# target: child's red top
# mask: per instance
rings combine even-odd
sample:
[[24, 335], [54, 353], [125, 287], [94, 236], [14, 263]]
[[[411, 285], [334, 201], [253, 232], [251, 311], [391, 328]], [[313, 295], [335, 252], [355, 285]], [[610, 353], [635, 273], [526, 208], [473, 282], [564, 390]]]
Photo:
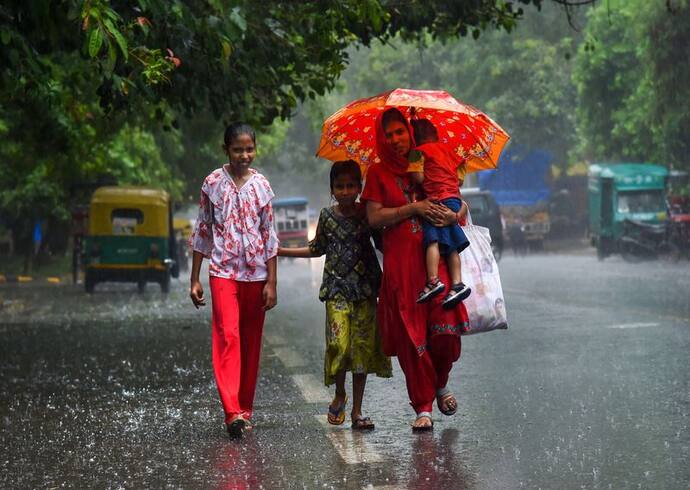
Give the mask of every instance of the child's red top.
[[455, 155], [438, 143], [434, 142], [430, 142], [418, 146], [414, 149], [420, 152], [424, 155], [423, 169], [424, 174], [423, 189], [428, 198], [432, 200], [439, 201], [449, 198], [460, 198], [459, 187], [460, 184], [457, 172], [459, 165], [464, 163], [462, 158]]

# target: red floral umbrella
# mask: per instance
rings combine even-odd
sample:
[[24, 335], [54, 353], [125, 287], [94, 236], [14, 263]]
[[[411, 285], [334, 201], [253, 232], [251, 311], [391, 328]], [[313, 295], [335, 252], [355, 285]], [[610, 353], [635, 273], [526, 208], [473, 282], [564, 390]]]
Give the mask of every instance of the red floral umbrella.
[[389, 108], [397, 108], [407, 117], [424, 118], [430, 120], [437, 129], [439, 141], [467, 162], [466, 169], [467, 173], [488, 169], [496, 168], [501, 151], [510, 137], [502, 128], [486, 115], [472, 106], [460, 102], [444, 91], [396, 89], [372, 97], [355, 100], [340, 109], [324, 121], [320, 144], [316, 155], [332, 161], [352, 159], [358, 161], [365, 173], [370, 164], [379, 161], [376, 151], [375, 121], [379, 113]]

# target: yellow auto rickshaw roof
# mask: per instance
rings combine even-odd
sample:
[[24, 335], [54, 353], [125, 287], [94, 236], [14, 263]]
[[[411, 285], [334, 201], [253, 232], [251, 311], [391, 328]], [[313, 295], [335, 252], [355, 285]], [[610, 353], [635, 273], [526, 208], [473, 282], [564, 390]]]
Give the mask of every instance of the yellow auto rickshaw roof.
[[169, 194], [164, 190], [146, 187], [134, 186], [105, 186], [97, 189], [94, 193], [91, 200], [91, 204], [121, 204], [125, 203], [131, 205], [152, 205], [167, 206], [169, 203]]

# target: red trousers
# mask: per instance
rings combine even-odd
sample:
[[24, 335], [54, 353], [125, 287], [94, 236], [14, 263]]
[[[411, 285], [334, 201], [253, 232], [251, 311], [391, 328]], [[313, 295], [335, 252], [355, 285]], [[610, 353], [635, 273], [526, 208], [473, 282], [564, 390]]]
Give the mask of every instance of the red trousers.
[[211, 276], [210, 283], [212, 302], [212, 347], [214, 374], [225, 415], [226, 423], [236, 416], [241, 415], [247, 418], [251, 418], [260, 358], [262, 334], [265, 314], [263, 307], [263, 289], [266, 281], [254, 282], [241, 282]]
[[453, 362], [459, 359], [461, 350], [461, 341], [459, 336], [451, 335], [437, 335], [428, 337], [426, 350], [420, 356], [409, 336], [403, 334], [397, 336], [397, 354], [398, 360], [405, 377], [408, 393], [413, 407], [416, 413], [425, 412], [432, 412], [433, 404], [436, 397], [436, 390], [446, 387]]

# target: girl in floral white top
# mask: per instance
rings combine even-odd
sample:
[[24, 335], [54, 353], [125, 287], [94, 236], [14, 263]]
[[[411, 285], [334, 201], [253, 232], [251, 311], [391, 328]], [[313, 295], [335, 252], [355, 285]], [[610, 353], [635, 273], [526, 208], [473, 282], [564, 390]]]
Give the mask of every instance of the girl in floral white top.
[[196, 308], [205, 305], [203, 289], [199, 280], [200, 269], [203, 258], [208, 258], [212, 304], [212, 335], [214, 372], [225, 415], [226, 426], [231, 436], [239, 437], [246, 430], [251, 428], [251, 417], [259, 364], [262, 332], [265, 312], [276, 305], [276, 257], [279, 243], [274, 228], [271, 201], [274, 194], [267, 179], [250, 166], [256, 154], [256, 141], [254, 129], [243, 123], [234, 123], [226, 128], [223, 147], [230, 161], [206, 177], [202, 186], [198, 218], [190, 242], [193, 251], [190, 296]]

